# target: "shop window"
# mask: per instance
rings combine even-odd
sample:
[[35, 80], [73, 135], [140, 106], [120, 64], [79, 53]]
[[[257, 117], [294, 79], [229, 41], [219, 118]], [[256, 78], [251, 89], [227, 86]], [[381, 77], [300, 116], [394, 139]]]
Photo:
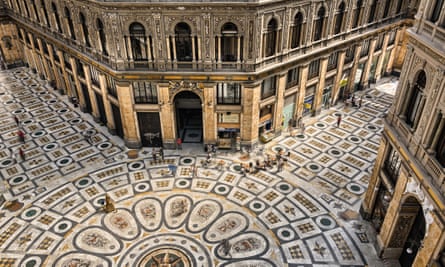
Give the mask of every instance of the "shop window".
[[345, 56], [345, 61], [344, 63], [346, 64], [352, 62], [354, 58], [355, 47], [354, 46], [350, 46], [346, 51]]
[[107, 75], [106, 78], [106, 83], [107, 91], [108, 93], [116, 98], [118, 97], [117, 92], [117, 91], [114, 79], [110, 76]]
[[291, 35], [292, 33], [291, 40], [291, 48], [296, 48], [300, 46], [302, 41], [303, 25], [303, 16], [301, 12], [298, 12], [295, 17], [293, 25], [291, 27]]
[[296, 67], [289, 70], [288, 69], [287, 77], [287, 81], [286, 88], [290, 88], [295, 86], [298, 85], [299, 81], [299, 67]]
[[267, 77], [264, 81], [263, 79], [261, 90], [261, 99], [265, 99], [269, 97], [273, 96], [276, 94], [276, 90], [277, 82], [276, 76], [272, 76], [268, 78]]
[[390, 34], [388, 42], [388, 45], [393, 45], [395, 42], [396, 32], [394, 31], [393, 30]]
[[338, 56], [338, 52], [334, 52], [329, 56], [328, 61], [327, 70], [329, 71], [335, 69], [337, 66]]
[[441, 11], [444, 3], [444, 0], [436, 0], [433, 6], [435, 7], [433, 8], [432, 9], [432, 13], [429, 21], [436, 22], [439, 20]]
[[391, 147], [387, 155], [386, 159], [384, 163], [384, 168], [385, 172], [390, 179], [394, 186], [397, 182], [397, 180], [399, 176], [400, 171], [401, 161], [399, 153], [393, 148]]
[[424, 71], [420, 71], [418, 75], [415, 83], [408, 93], [409, 96], [405, 112], [405, 121], [412, 129], [416, 128], [422, 112], [425, 100], [425, 97], [423, 93], [426, 83], [426, 75]]
[[368, 39], [363, 41], [360, 53], [360, 57], [364, 57], [368, 55], [369, 54], [369, 50], [370, 40]]
[[75, 59], [76, 65], [77, 73], [80, 77], [85, 78], [85, 74], [82, 63], [81, 62], [79, 59]]
[[309, 64], [308, 78], [311, 79], [317, 77], [319, 74], [320, 60], [318, 59], [313, 61]]
[[278, 28], [278, 24], [275, 19], [271, 19], [268, 24], [267, 26], [267, 30], [265, 34], [266, 43], [265, 56], [267, 57], [275, 55], [277, 51]]
[[149, 82], [132, 82], [133, 88], [135, 103], [140, 104], [144, 103], [149, 104], [155, 104], [158, 102], [157, 95], [157, 91], [156, 87], [153, 83]]
[[89, 68], [91, 69], [90, 74], [91, 72], [91, 78], [92, 84], [98, 87], [100, 87], [99, 72], [95, 69], [93, 67]]
[[314, 21], [314, 28], [313, 41], [317, 41], [322, 39], [323, 35], [325, 15], [325, 9], [323, 6], [319, 8], [316, 19]]
[[222, 104], [237, 105], [241, 103], [241, 85], [237, 83], [218, 83], [217, 86], [217, 102], [218, 104]]

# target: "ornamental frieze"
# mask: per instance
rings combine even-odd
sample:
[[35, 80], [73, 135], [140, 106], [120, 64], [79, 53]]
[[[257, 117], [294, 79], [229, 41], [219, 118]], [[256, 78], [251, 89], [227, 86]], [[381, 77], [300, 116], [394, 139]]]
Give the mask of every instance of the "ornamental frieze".
[[169, 99], [173, 99], [175, 95], [181, 91], [190, 91], [196, 94], [202, 99], [203, 99], [203, 91], [204, 87], [202, 83], [182, 81], [184, 80], [180, 81], [174, 82], [173, 81], [169, 81], [169, 86], [168, 84], [169, 92]]

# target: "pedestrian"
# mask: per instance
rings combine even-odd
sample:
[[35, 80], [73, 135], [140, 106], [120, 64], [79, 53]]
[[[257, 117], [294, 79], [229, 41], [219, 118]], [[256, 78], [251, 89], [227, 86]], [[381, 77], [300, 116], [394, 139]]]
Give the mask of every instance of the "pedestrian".
[[231, 246], [230, 242], [226, 239], [224, 239], [221, 241], [221, 245], [223, 252], [224, 256], [228, 256], [227, 255], [231, 256], [230, 253]]
[[358, 107], [359, 108], [361, 108], [363, 96], [361, 96], [359, 100]]
[[156, 161], [157, 159], [156, 154], [156, 150], [154, 147], [152, 150], [152, 155], [153, 161]]
[[21, 147], [19, 149], [19, 154], [21, 158], [22, 161], [25, 161], [25, 154]]
[[340, 113], [337, 118], [337, 127], [340, 127], [341, 120], [342, 118]]
[[182, 140], [179, 136], [176, 141], [177, 145], [178, 150], [179, 149], [182, 149]]
[[304, 136], [305, 128], [305, 124], [303, 123], [302, 122], [301, 132]]
[[14, 116], [14, 119], [17, 125], [18, 127], [19, 125], [19, 120], [17, 116]]
[[15, 161], [16, 157], [16, 156], [12, 148], [9, 148], [10, 155], [13, 160]]
[[18, 130], [17, 134], [19, 138], [19, 141], [23, 143], [25, 143], [25, 135], [23, 131], [19, 130]]

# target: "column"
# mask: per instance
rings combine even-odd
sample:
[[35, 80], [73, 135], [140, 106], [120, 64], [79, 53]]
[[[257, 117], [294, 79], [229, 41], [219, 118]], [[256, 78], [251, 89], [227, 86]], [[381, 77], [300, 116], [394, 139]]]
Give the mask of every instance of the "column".
[[[280, 73], [278, 79], [278, 86], [277, 88], [276, 99], [274, 107], [273, 118], [273, 124], [275, 133], [278, 134], [282, 132], [283, 126], [282, 128], [283, 116], [282, 112], [284, 105], [284, 99], [286, 84], [287, 72], [283, 72], [285, 73]], [[284, 126], [287, 127], [287, 122], [288, 121], [284, 122]]]
[[217, 37], [218, 53], [218, 61], [217, 59], [218, 64], [221, 64], [222, 60], [221, 42], [221, 36], [218, 35]]
[[85, 100], [85, 96], [84, 96], [79, 77], [77, 70], [76, 63], [75, 59], [72, 57], [69, 58], [70, 62], [73, 67], [72, 69], [75, 86], [76, 87], [77, 97], [79, 102], [80, 108], [82, 111], [85, 110], [85, 105], [86, 107]]
[[381, 53], [377, 63], [375, 76], [376, 80], [379, 80], [381, 78], [381, 74], [383, 66], [385, 56], [387, 47], [388, 45], [389, 35], [387, 34], [386, 33], [383, 40], [383, 44], [381, 49]]
[[240, 63], [241, 61], [241, 36], [237, 36], [237, 63]]
[[321, 110], [323, 93], [325, 85], [325, 81], [327, 70], [328, 60], [328, 56], [321, 58], [320, 63], [320, 73], [318, 81], [318, 88], [316, 88], [314, 103], [312, 108], [313, 116], [320, 114]]
[[126, 40], [127, 42], [127, 47], [128, 47], [127, 51], [128, 57], [130, 62], [133, 62], [133, 54], [131, 42], [131, 38], [129, 35], [126, 39], [128, 40]]
[[91, 102], [92, 114], [94, 121], [98, 122], [100, 119], [100, 115], [97, 103], [96, 96], [93, 89], [92, 84], [91, 77], [90, 66], [85, 64], [83, 64], [84, 71], [85, 75], [85, 80], [87, 85], [88, 91], [88, 96]]
[[192, 63], [195, 63], [196, 61], [195, 46], [195, 36], [193, 36], [191, 37], [192, 41]]
[[[428, 147], [427, 152], [431, 154], [435, 153], [435, 148], [441, 136], [440, 134], [432, 134], [429, 136], [433, 137], [431, 141], [430, 140], [430, 144]], [[445, 120], [441, 112], [438, 119], [438, 121], [434, 126], [432, 129], [433, 131], [433, 133], [435, 133], [439, 131], [445, 127]]]
[[70, 97], [72, 97], [74, 95], [71, 89], [71, 83], [70, 85], [68, 74], [66, 70], [65, 62], [63, 54], [63, 52], [59, 50], [60, 51], [57, 51], [60, 61], [61, 70], [62, 72], [62, 76], [63, 82], [65, 86], [66, 94]]
[[170, 36], [166, 37], [166, 57], [168, 62], [170, 63], [171, 59], [170, 54], [171, 56], [170, 49], [171, 49], [170, 46]]
[[363, 88], [367, 87], [369, 78], [369, 75], [371, 68], [373, 60], [374, 52], [377, 40], [375, 38], [370, 41], [369, 51], [368, 54], [368, 58], [365, 66], [363, 72], [360, 84], [365, 87]]
[[353, 65], [350, 72], [348, 79], [348, 84], [346, 93], [350, 93], [354, 91], [354, 87], [355, 81], [356, 72], [358, 68], [360, 57], [361, 48], [361, 44], [357, 44], [356, 46], [355, 44], [355, 51], [354, 56]]
[[[41, 75], [41, 78], [47, 78], [45, 79], [50, 80], [52, 79], [51, 74], [50, 68], [46, 59], [45, 58], [43, 47], [42, 43], [40, 38], [37, 39], [37, 40], [40, 52], [41, 50], [42, 56], [43, 57], [41, 57], [44, 70], [44, 71]], [[42, 77], [43, 74], [44, 77]]]
[[339, 94], [340, 83], [342, 79], [343, 75], [344, 62], [346, 53], [346, 50], [343, 50], [338, 52], [339, 53], [338, 57], [337, 66], [337, 71], [332, 91], [331, 104], [331, 106], [336, 104], [338, 100]]
[[141, 143], [140, 138], [137, 131], [137, 119], [133, 104], [133, 98], [131, 86], [129, 82], [116, 81], [116, 87], [118, 95], [119, 104], [121, 115], [123, 127], [125, 145], [129, 148], [137, 148], [141, 147]]
[[104, 105], [105, 112], [107, 120], [107, 128], [110, 133], [114, 135], [116, 134], [116, 128], [111, 104], [108, 95], [106, 79], [106, 76], [103, 74], [99, 74], [100, 90], [101, 90], [102, 98]]
[[388, 61], [387, 68], [383, 71], [385, 71], [385, 73], [391, 72], [394, 60], [395, 60], [395, 56], [397, 52], [397, 46], [399, 38], [400, 38], [401, 32], [399, 29], [396, 34], [396, 37], [394, 42], [393, 49], [392, 48], [391, 53]]
[[217, 112], [215, 111], [216, 103], [216, 89], [214, 84], [204, 84], [202, 109], [203, 115], [203, 121], [205, 122], [203, 131], [204, 137], [203, 135], [204, 144], [210, 144], [208, 143], [217, 144]]
[[158, 84], [158, 93], [159, 109], [159, 113], [162, 132], [163, 144], [165, 148], [170, 149], [176, 149], [176, 127], [175, 112], [173, 103], [171, 102], [174, 100], [169, 98], [169, 89], [168, 84]]
[[243, 86], [242, 95], [242, 103], [241, 126], [240, 133], [241, 141], [241, 145], [251, 147], [258, 142], [258, 136], [259, 114], [260, 110], [259, 105], [261, 98], [261, 82], [256, 84], [247, 84]]
[[299, 91], [297, 95], [296, 103], [295, 108], [295, 112], [294, 119], [298, 119], [302, 117], [303, 112], [304, 108], [304, 104], [305, 92], [307, 81], [309, 65], [309, 63], [305, 62], [307, 63], [302, 64], [299, 70], [300, 72], [299, 76], [300, 78], [299, 87]]
[[173, 37], [172, 47], [173, 53], [173, 62], [177, 62], [177, 57], [176, 44], [175, 37]]
[[36, 49], [36, 44], [34, 42], [34, 38], [30, 38], [31, 46], [32, 55], [33, 65], [34, 70], [35, 70], [40, 73], [44, 72], [40, 68], [41, 64], [38, 64], [39, 60], [38, 55]]

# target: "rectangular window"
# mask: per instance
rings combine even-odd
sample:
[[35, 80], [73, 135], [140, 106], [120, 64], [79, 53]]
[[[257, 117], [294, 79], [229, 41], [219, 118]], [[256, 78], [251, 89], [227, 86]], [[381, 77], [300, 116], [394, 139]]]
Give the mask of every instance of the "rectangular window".
[[237, 83], [218, 83], [217, 86], [217, 103], [220, 104], [226, 104], [230, 105], [239, 104], [241, 103], [241, 85]]
[[42, 49], [45, 55], [49, 55], [48, 47], [46, 42], [44, 41], [46, 40], [40, 39], [41, 40], [42, 48]]
[[335, 69], [337, 66], [338, 56], [338, 52], [335, 52], [333, 53], [329, 56], [328, 61], [327, 70], [329, 71]]
[[388, 176], [393, 184], [394, 186], [396, 183], [400, 172], [401, 160], [399, 154], [396, 150], [391, 147], [386, 159], [384, 163], [384, 168], [385, 172]]
[[393, 45], [395, 41], [396, 34], [397, 33], [393, 31], [393, 32], [390, 33], [390, 36], [388, 41], [388, 45]]
[[352, 62], [354, 58], [354, 51], [355, 51], [353, 46], [349, 47], [346, 51], [345, 56], [345, 64]]
[[370, 40], [368, 39], [366, 40], [364, 40], [362, 46], [360, 53], [360, 57], [364, 57], [368, 55], [369, 54], [369, 50]]
[[378, 39], [376, 43], [375, 50], [376, 51], [381, 50], [383, 46], [384, 39], [384, 35], [382, 34], [380, 34]]
[[319, 71], [320, 61], [319, 59], [312, 61], [309, 66], [309, 70], [308, 77], [310, 79], [314, 78], [319, 75]]
[[96, 87], [100, 87], [100, 85], [99, 74], [97, 70], [92, 67], [91, 68], [91, 78], [92, 84], [98, 86]]
[[85, 78], [85, 74], [82, 63], [80, 63], [82, 62], [78, 59], [75, 60], [76, 64], [77, 73], [81, 78]]
[[118, 97], [115, 82], [113, 78], [109, 76], [106, 76], [106, 84], [108, 93], [113, 96], [117, 98]]
[[299, 67], [295, 67], [295, 68], [288, 70], [287, 77], [287, 81], [286, 88], [290, 88], [295, 86], [299, 84]]
[[275, 95], [277, 82], [276, 76], [272, 76], [268, 78], [267, 78], [262, 82], [261, 95], [261, 99], [265, 99], [271, 96]]
[[156, 85], [150, 82], [132, 82], [134, 94], [135, 103], [139, 104], [146, 103], [151, 104], [155, 104], [158, 102]]

